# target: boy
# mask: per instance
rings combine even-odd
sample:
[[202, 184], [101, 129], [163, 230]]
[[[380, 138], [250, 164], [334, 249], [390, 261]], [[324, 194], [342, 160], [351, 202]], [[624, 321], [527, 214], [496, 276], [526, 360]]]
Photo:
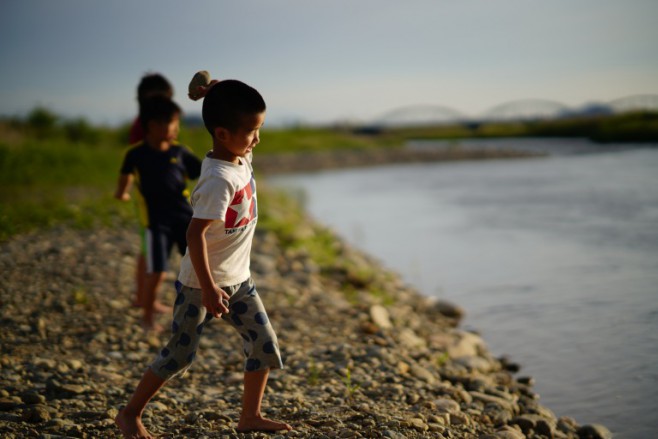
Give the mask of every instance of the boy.
[[184, 147], [175, 143], [178, 134], [180, 109], [173, 101], [163, 96], [155, 96], [145, 100], [140, 107], [140, 119], [145, 132], [145, 140], [130, 148], [124, 158], [115, 195], [117, 199], [127, 201], [132, 184], [136, 180], [141, 197], [139, 203], [142, 208], [142, 219], [146, 224], [145, 234], [147, 267], [142, 300], [143, 314], [143, 326], [148, 330], [162, 331], [161, 326], [155, 323], [154, 315], [157, 293], [166, 273], [168, 258], [175, 243], [182, 255], [186, 250], [186, 230], [192, 215], [192, 209], [187, 198], [187, 179], [197, 179], [200, 173], [201, 161]]
[[213, 140], [213, 148], [203, 160], [201, 175], [191, 197], [194, 213], [187, 232], [188, 250], [182, 261], [170, 341], [146, 371], [129, 402], [117, 415], [116, 422], [125, 437], [152, 438], [140, 420], [146, 404], [170, 378], [186, 370], [194, 359], [204, 325], [213, 318], [221, 318], [237, 329], [244, 341], [245, 364], [242, 410], [237, 428], [240, 432], [291, 430], [291, 425], [264, 418], [259, 412], [270, 369], [283, 367], [276, 337], [250, 275], [249, 267], [251, 244], [257, 220], [256, 188], [250, 161], [252, 149], [259, 143], [259, 130], [264, 121], [266, 106], [260, 94], [248, 85], [236, 80], [225, 80], [216, 83], [206, 91], [203, 107], [203, 120]]
[[[158, 95], [167, 97], [172, 100], [174, 92], [173, 88], [169, 81], [162, 75], [158, 73], [150, 73], [143, 76], [140, 81], [137, 88], [137, 98], [140, 109], [147, 99]], [[146, 252], [146, 221], [140, 221], [140, 230], [141, 246], [136, 262], [136, 283], [135, 298], [132, 305], [135, 307], [142, 307], [147, 275]], [[144, 141], [144, 132], [139, 115], [135, 119], [130, 129], [129, 138], [129, 144], [131, 145]], [[157, 299], [154, 304], [154, 308], [155, 312], [166, 313], [170, 312], [171, 308], [162, 304]]]

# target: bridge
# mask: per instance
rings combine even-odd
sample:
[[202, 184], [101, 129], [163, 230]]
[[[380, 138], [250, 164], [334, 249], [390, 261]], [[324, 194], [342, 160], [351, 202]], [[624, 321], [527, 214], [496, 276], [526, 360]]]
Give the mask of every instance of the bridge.
[[400, 107], [389, 111], [377, 117], [368, 124], [374, 127], [390, 127], [421, 126], [488, 121], [522, 121], [547, 119], [586, 114], [616, 114], [633, 111], [658, 111], [658, 94], [637, 94], [615, 99], [609, 102], [590, 104], [576, 108], [570, 107], [565, 104], [555, 101], [543, 99], [528, 99], [514, 100], [497, 105], [478, 115], [470, 117], [456, 109], [441, 105], [424, 104]]
[[454, 109], [439, 105], [423, 104], [425, 105], [413, 105], [397, 108], [386, 113], [376, 118], [373, 124], [377, 126], [398, 126], [421, 125], [431, 125], [445, 123], [457, 123], [467, 119], [466, 115]]
[[648, 94], [637, 94], [613, 100], [608, 103], [615, 113], [620, 113], [624, 112], [641, 110], [658, 111], [658, 95]]

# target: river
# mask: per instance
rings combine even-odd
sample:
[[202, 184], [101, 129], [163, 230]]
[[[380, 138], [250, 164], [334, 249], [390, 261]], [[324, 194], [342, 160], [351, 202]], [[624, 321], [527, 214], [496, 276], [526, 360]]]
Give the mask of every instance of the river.
[[[462, 327], [479, 331], [495, 356], [506, 355], [522, 366], [521, 375], [534, 376], [542, 404], [561, 416], [573, 416], [579, 424], [600, 423], [611, 429], [617, 438], [641, 439], [658, 435], [658, 269], [658, 147], [611, 145], [601, 148], [584, 141], [561, 139], [467, 141], [462, 147], [505, 147], [549, 152], [549, 157], [510, 160], [409, 164], [270, 177], [269, 183], [302, 194], [307, 212], [355, 246], [378, 258], [422, 293], [455, 302], [468, 312]], [[413, 142], [410, 147], [447, 147], [442, 143]]]

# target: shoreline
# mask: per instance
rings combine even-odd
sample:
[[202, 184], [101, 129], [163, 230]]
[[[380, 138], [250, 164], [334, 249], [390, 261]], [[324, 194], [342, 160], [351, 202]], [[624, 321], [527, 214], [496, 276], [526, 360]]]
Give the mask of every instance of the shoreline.
[[[333, 263], [315, 261], [305, 248], [287, 245], [288, 237], [259, 228], [253, 243], [252, 274], [278, 334], [286, 370], [273, 371], [264, 400], [264, 414], [293, 424], [295, 431], [272, 435], [236, 433], [235, 427], [240, 404], [242, 367], [239, 338], [227, 325], [211, 324], [201, 343], [198, 359], [185, 377], [175, 379], [148, 405], [144, 420], [151, 432], [169, 437], [296, 438], [456, 438], [610, 438], [610, 432], [601, 425], [579, 425], [572, 417], [557, 417], [539, 402], [531, 377], [515, 376], [521, 367], [506, 358], [494, 358], [480, 336], [458, 328], [463, 311], [450, 303], [433, 301], [403, 283], [397, 275], [382, 268], [375, 259], [356, 250], [332, 235], [331, 245], [339, 259]], [[0, 404], [0, 433], [5, 437], [120, 437], [112, 421], [119, 406], [125, 403], [142, 373], [168, 336], [145, 335], [139, 327], [140, 311], [130, 307], [134, 262], [139, 238], [133, 230], [98, 228], [87, 232], [60, 227], [49, 231], [18, 236], [1, 244], [0, 262], [6, 281], [0, 289], [3, 321]], [[305, 216], [292, 233], [300, 239], [331, 233]], [[172, 271], [163, 289], [162, 299], [173, 301]], [[161, 323], [168, 325], [169, 316], [161, 316]]]
[[308, 172], [335, 169], [375, 166], [404, 163], [441, 162], [476, 160], [515, 159], [546, 156], [548, 154], [526, 151], [522, 151], [504, 148], [497, 149], [485, 148], [414, 149], [405, 147], [395, 147], [383, 148], [361, 149], [355, 150], [347, 149], [301, 153], [271, 154], [254, 155], [254, 166], [257, 171], [269, 175], [298, 172]]

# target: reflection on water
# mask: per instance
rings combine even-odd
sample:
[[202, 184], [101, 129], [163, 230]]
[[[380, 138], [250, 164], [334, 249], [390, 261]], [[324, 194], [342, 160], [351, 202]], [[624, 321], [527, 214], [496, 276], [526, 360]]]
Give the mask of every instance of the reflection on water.
[[552, 140], [553, 150], [570, 151], [546, 158], [519, 160], [405, 165], [273, 178], [274, 184], [305, 189], [309, 212], [349, 241], [377, 257], [424, 293], [457, 302], [469, 312], [464, 325], [481, 331], [495, 355], [507, 354], [524, 366], [523, 374], [535, 376], [542, 403], [560, 415], [574, 416], [579, 423], [604, 423], [621, 437], [646, 438], [658, 432], [651, 416], [658, 408], [658, 260], [658, 148], [584, 154], [584, 145]]

